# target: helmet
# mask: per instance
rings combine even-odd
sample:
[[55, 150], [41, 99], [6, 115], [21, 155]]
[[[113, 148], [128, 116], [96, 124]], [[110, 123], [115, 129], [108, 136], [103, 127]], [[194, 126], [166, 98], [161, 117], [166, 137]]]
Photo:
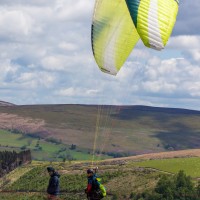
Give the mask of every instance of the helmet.
[[47, 171], [50, 172], [55, 172], [55, 169], [52, 167], [47, 167]]
[[87, 172], [87, 174], [93, 173], [92, 174], [94, 173], [93, 169], [88, 169]]

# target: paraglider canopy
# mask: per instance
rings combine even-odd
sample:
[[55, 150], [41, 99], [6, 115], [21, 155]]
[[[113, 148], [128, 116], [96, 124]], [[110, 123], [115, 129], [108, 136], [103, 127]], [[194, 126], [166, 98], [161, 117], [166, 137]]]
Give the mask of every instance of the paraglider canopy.
[[112, 75], [116, 75], [141, 37], [141, 39], [145, 46], [158, 50], [161, 50], [165, 47], [174, 27], [178, 11], [179, 0], [96, 0], [92, 24], [91, 37], [93, 54], [97, 64], [102, 71]]
[[174, 27], [178, 11], [178, 4], [179, 4], [178, 0], [126, 0], [127, 6], [128, 8], [134, 24], [145, 46], [158, 50], [162, 50], [165, 47]]
[[133, 23], [131, 18], [125, 0], [97, 0], [95, 6], [92, 24], [91, 38], [92, 44], [92, 48], [95, 60], [99, 67], [103, 72], [111, 74], [116, 75], [124, 63], [139, 39], [139, 36]]

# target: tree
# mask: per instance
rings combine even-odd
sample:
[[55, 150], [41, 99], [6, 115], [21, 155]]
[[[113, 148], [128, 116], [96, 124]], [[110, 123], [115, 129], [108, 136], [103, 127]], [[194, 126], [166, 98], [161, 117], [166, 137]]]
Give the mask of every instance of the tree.
[[182, 169], [175, 177], [175, 179], [174, 181], [176, 186], [174, 194], [174, 197], [175, 199], [178, 198], [182, 197], [180, 198], [190, 200], [195, 200], [196, 198], [196, 194], [194, 184], [193, 184], [190, 176], [186, 176], [186, 175]]
[[70, 148], [70, 150], [75, 150], [76, 149], [76, 145], [74, 144], [72, 144]]
[[180, 171], [179, 171], [177, 175], [173, 176], [165, 175], [162, 176], [158, 182], [154, 191], [153, 194], [146, 198], [145, 199], [151, 200], [155, 199], [153, 200], [199, 200], [198, 195], [199, 197], [200, 191], [200, 184], [198, 185], [196, 189], [195, 189], [194, 185], [190, 176], [187, 176], [182, 170]]
[[196, 188], [196, 192], [198, 197], [200, 197], [200, 181], [198, 181], [198, 184]]
[[163, 175], [158, 182], [156, 187], [155, 189], [156, 193], [161, 194], [163, 198], [167, 198], [169, 200], [173, 200], [173, 194], [175, 187], [175, 186], [172, 179], [170, 179], [172, 178], [166, 175]]

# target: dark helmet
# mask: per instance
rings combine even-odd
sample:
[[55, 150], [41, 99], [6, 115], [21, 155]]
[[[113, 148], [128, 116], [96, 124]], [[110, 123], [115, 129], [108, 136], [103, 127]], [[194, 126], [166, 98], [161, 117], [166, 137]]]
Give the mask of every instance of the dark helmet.
[[47, 171], [50, 172], [55, 172], [55, 169], [52, 167], [47, 167]]
[[93, 169], [88, 169], [87, 172], [87, 174], [93, 173], [92, 174], [94, 173]]

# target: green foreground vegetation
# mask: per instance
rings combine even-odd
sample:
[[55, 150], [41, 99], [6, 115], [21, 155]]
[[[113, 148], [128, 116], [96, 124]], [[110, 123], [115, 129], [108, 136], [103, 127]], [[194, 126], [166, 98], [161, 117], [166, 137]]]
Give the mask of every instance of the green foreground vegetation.
[[[194, 158], [179, 158], [142, 161], [119, 161], [115, 160], [107, 162], [101, 162], [95, 163], [99, 168], [99, 174], [102, 178], [102, 183], [106, 186], [108, 196], [104, 200], [176, 200], [200, 200], [200, 186], [198, 182], [200, 162], [200, 158], [196, 157]], [[61, 175], [60, 181], [61, 185], [61, 199], [65, 200], [86, 200], [84, 190], [87, 184], [87, 180], [85, 172], [88, 167], [92, 167], [90, 162], [49, 162], [34, 161], [29, 165], [23, 166], [16, 169], [0, 180], [0, 189], [1, 187], [0, 199], [5, 200], [10, 200], [14, 199], [19, 200], [24, 200], [28, 199], [33, 200], [38, 200], [45, 199], [49, 176], [46, 171], [46, 167], [50, 165], [57, 169]], [[195, 170], [198, 173], [194, 173]], [[184, 170], [184, 172], [179, 170]]]
[[[47, 166], [51, 165], [57, 169], [61, 175], [60, 181], [61, 187], [61, 199], [72, 200], [85, 200], [86, 198], [84, 191], [87, 184], [87, 180], [85, 172], [88, 167], [86, 163], [75, 163], [71, 164], [67, 163], [55, 163], [33, 162], [32, 164], [18, 168], [12, 172], [2, 179], [0, 183], [2, 191], [0, 194], [0, 199], [4, 199], [9, 200], [14, 199], [18, 200], [27, 199], [31, 199], [38, 200], [43, 199], [46, 194], [46, 190], [48, 183], [49, 177], [46, 171]], [[138, 170], [134, 168], [127, 168], [127, 166], [123, 166], [113, 165], [107, 164], [109, 165], [99, 165], [100, 169], [99, 173], [102, 178], [102, 182], [107, 189], [108, 196], [104, 200], [124, 199], [128, 199], [133, 192], [133, 191], [141, 193], [144, 188], [148, 189], [154, 187], [159, 177], [159, 173], [147, 170]]]

